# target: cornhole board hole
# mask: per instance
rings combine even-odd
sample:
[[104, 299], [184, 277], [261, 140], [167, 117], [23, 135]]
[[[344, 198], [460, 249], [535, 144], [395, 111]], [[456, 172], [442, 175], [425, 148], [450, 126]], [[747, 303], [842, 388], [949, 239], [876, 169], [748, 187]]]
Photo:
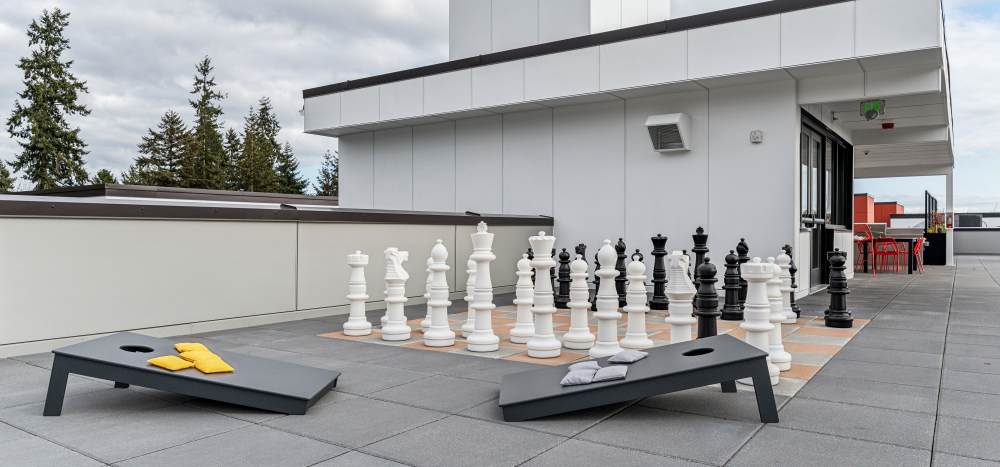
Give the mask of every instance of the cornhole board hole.
[[196, 397], [287, 414], [305, 414], [308, 408], [335, 386], [340, 372], [325, 370], [215, 349], [211, 350], [221, 357], [236, 370], [231, 373], [204, 374], [194, 368], [170, 371], [148, 364], [147, 359], [165, 355], [177, 355], [173, 341], [126, 332], [122, 332], [54, 350], [55, 355], [43, 415], [56, 416], [61, 414], [67, 379], [70, 373], [113, 381], [118, 389], [136, 385]]
[[[723, 392], [736, 392], [736, 380], [746, 378], [753, 380], [760, 419], [765, 423], [776, 423], [778, 419], [776, 406], [769, 378], [766, 361], [767, 353], [728, 335], [721, 335], [649, 349], [647, 357], [630, 365], [625, 379], [582, 385], [564, 387], [560, 385], [569, 365], [544, 368], [504, 376], [501, 383], [499, 403], [505, 421], [521, 421], [611, 404], [641, 399], [646, 397], [721, 383]], [[603, 366], [608, 365], [606, 357], [597, 361]]]

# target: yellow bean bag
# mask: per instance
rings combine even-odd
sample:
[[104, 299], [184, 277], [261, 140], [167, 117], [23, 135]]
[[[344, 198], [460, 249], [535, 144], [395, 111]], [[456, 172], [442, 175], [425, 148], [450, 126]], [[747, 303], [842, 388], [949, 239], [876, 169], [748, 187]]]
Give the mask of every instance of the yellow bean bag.
[[233, 368], [219, 357], [215, 356], [214, 358], [205, 358], [197, 360], [193, 365], [200, 371], [207, 374], [217, 373], [234, 372]]
[[177, 343], [174, 345], [176, 352], [183, 352], [196, 350], [203, 351], [209, 351], [209, 349], [204, 345], [200, 343]]
[[215, 354], [206, 350], [205, 351], [199, 350], [193, 350], [180, 353], [179, 357], [190, 362], [196, 362], [200, 360], [215, 358], [220, 358]]
[[175, 371], [192, 367], [196, 365], [191, 362], [175, 356], [170, 355], [168, 356], [161, 356], [147, 360], [149, 364], [172, 371]]

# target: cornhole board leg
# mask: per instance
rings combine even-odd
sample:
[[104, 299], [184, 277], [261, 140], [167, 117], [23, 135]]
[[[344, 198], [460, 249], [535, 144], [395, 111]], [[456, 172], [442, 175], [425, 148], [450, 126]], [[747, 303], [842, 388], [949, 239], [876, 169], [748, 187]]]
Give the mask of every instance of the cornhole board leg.
[[50, 374], [50, 379], [45, 403], [43, 411], [43, 416], [57, 416], [61, 415], [62, 408], [68, 377], [68, 372], [64, 361], [59, 356], [55, 356]]

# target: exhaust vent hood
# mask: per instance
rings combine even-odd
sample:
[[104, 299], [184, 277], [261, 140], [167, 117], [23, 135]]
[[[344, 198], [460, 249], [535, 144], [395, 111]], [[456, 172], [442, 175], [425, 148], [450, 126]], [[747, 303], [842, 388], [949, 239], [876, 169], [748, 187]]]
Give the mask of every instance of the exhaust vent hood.
[[647, 118], [646, 124], [652, 143], [654, 150], [661, 152], [666, 152], [685, 151], [690, 150], [690, 119], [686, 114], [680, 113], [671, 114], [653, 115]]

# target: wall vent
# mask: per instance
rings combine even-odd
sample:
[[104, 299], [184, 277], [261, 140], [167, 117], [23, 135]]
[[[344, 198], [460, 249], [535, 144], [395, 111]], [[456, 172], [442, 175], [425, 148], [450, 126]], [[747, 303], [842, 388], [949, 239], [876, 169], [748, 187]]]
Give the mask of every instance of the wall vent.
[[690, 119], [686, 114], [680, 113], [673, 114], [653, 115], [647, 118], [646, 123], [654, 150], [661, 152], [685, 151], [690, 150], [689, 142], [690, 140]]

